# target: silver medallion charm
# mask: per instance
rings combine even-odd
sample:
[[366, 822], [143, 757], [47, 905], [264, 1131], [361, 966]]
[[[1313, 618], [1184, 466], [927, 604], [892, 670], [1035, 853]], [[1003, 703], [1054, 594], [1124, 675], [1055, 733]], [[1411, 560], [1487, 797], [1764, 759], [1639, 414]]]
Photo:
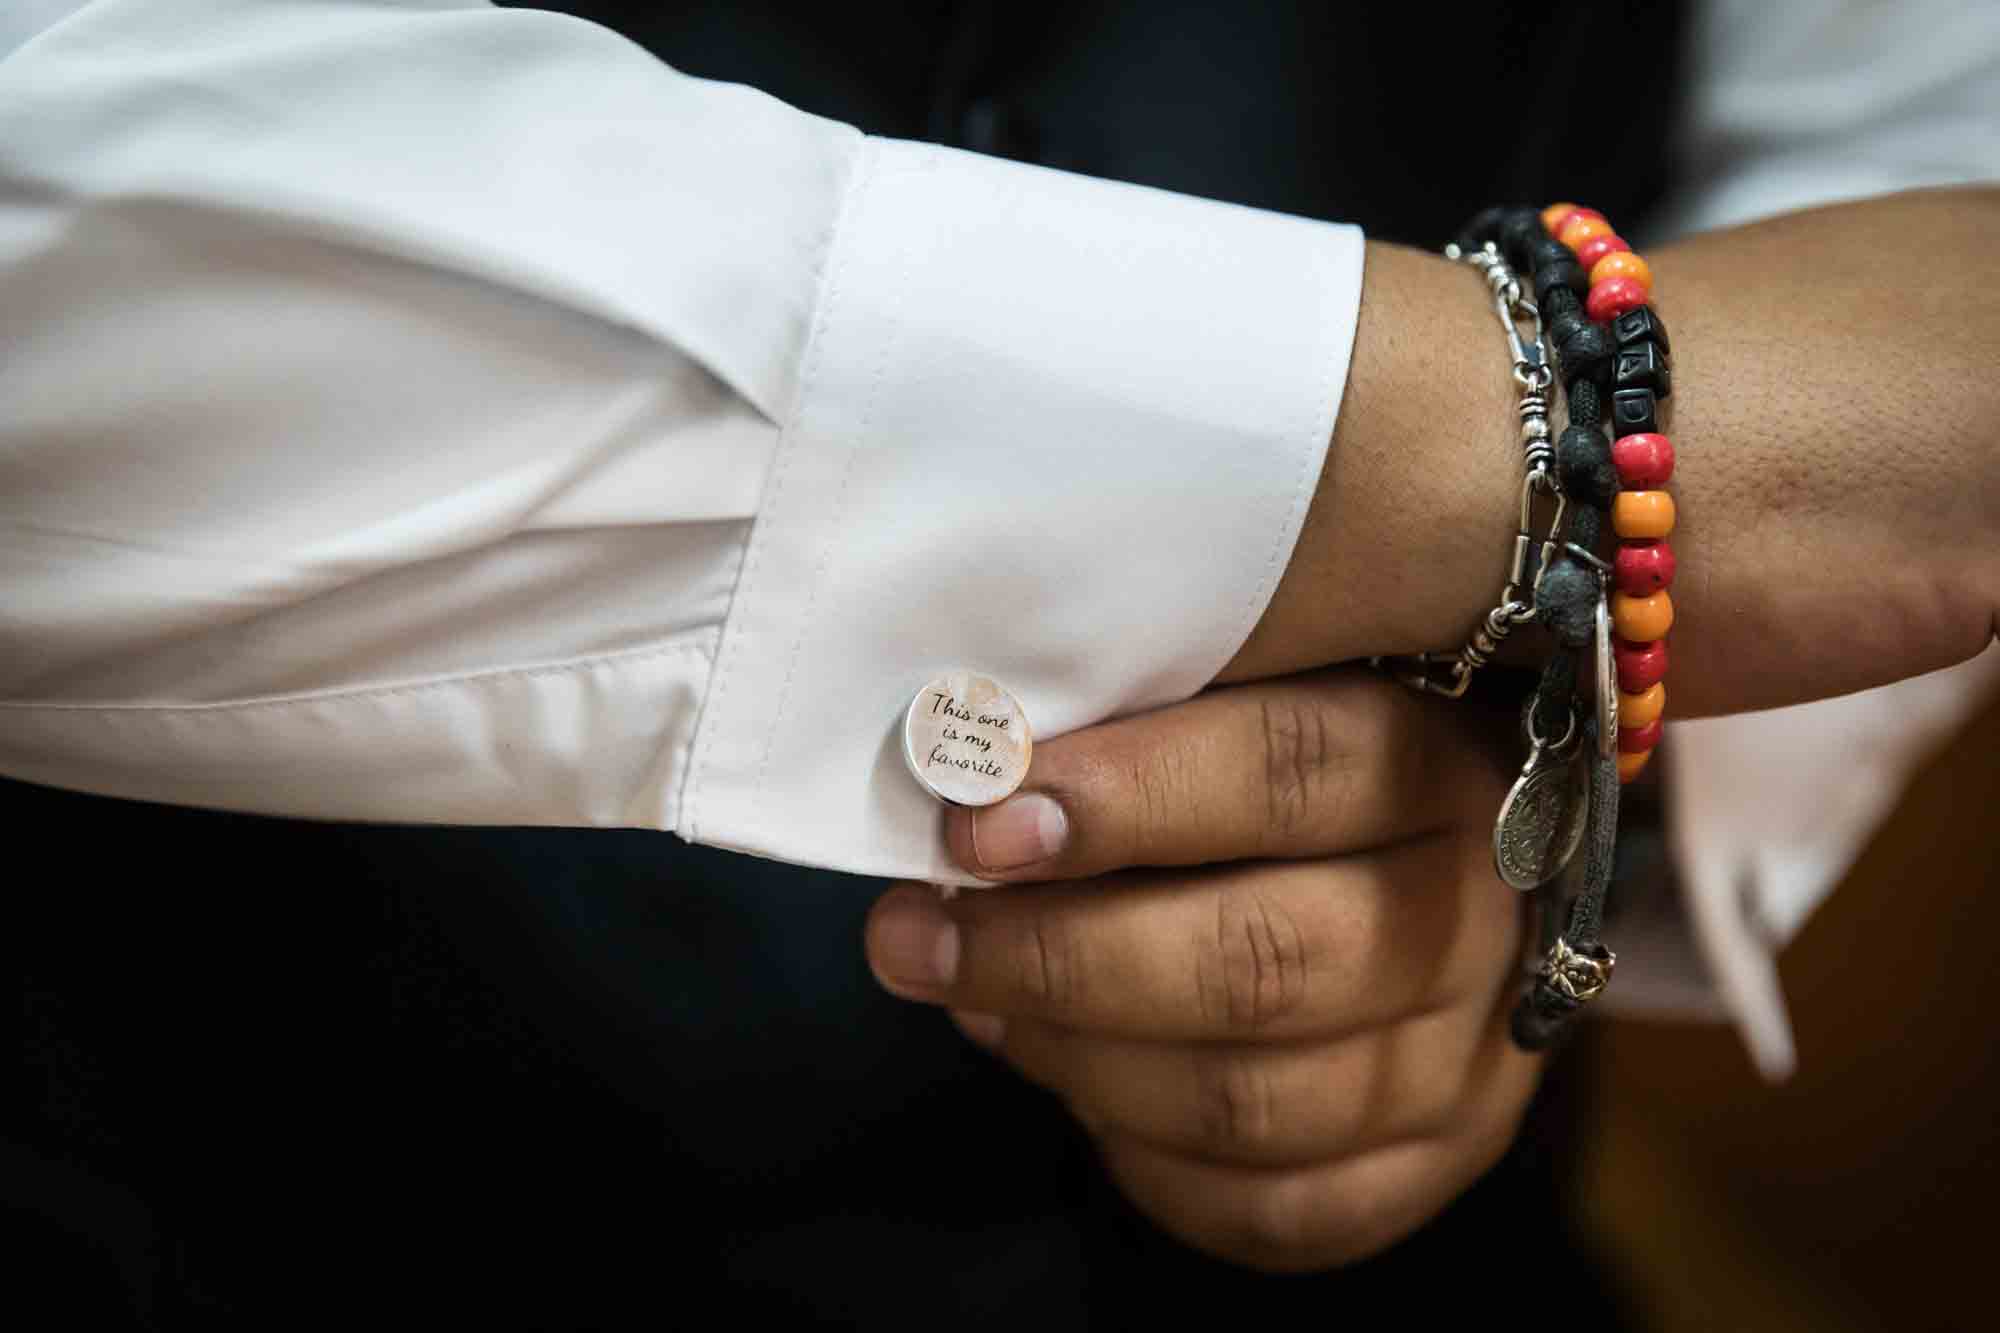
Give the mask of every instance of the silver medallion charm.
[[1618, 693], [1612, 642], [1612, 623], [1607, 594], [1601, 589], [1595, 612], [1596, 698], [1599, 755], [1605, 758], [1616, 758], [1619, 733]]
[[949, 803], [971, 806], [993, 805], [1013, 793], [1025, 777], [1032, 755], [1032, 736], [1024, 712], [1012, 695], [992, 679], [964, 669], [935, 678], [918, 691], [906, 713], [903, 730], [903, 754], [914, 777], [934, 796]]
[[1500, 879], [1521, 892], [1536, 889], [1559, 874], [1577, 850], [1585, 830], [1589, 799], [1588, 772], [1576, 758], [1578, 722], [1572, 710], [1563, 737], [1551, 744], [1535, 733], [1532, 696], [1523, 723], [1531, 751], [1500, 809], [1493, 832], [1494, 861]]

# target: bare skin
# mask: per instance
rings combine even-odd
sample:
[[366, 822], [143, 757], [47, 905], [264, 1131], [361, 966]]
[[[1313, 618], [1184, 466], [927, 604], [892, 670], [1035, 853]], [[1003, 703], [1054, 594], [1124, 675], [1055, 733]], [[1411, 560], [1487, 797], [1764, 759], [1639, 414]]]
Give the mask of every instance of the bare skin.
[[[967, 1033], [1062, 1098], [1096, 1138], [1106, 1168], [1140, 1209], [1192, 1246], [1262, 1269], [1317, 1269], [1360, 1259], [1407, 1235], [1486, 1171], [1509, 1143], [1541, 1071], [1504, 1033], [1521, 941], [1517, 898], [1492, 875], [1486, 844], [1506, 765], [1492, 728], [1462, 707], [1415, 696], [1361, 669], [1309, 670], [1371, 654], [1455, 646], [1491, 603], [1511, 534], [1519, 455], [1498, 335], [1470, 274], [1407, 248], [1371, 245], [1347, 394], [1313, 511], [1268, 613], [1212, 691], [1176, 706], [1039, 744], [1024, 790], [999, 807], [948, 816], [953, 855], [971, 872], [1019, 887], [942, 902], [924, 885], [897, 886], [880, 900], [866, 931], [871, 965], [897, 995], [949, 1008]], [[1695, 239], [1649, 255], [1674, 341], [1677, 551], [1670, 717], [1779, 706], [1884, 683], [1972, 658], [1992, 640], [2000, 594], [2000, 402], [2000, 191], [1956, 189], [1825, 209]], [[1058, 844], [1024, 858], [1003, 823], [1045, 799], [1061, 810]]]
[[[1677, 581], [1669, 714], [1682, 717], [1776, 706], [1878, 685], [1971, 658], [1992, 639], [2000, 591], [2000, 264], [1989, 239], [2000, 226], [2000, 189], [1931, 190], [1801, 213], [1699, 237], [1648, 254], [1672, 342], [1676, 388], [1663, 426], [1676, 445]], [[1348, 392], [1306, 531], [1262, 621], [1220, 679], [1243, 681], [1377, 653], [1458, 646], [1498, 592], [1520, 466], [1501, 342], [1474, 277], [1443, 260], [1401, 247], [1371, 244]]]

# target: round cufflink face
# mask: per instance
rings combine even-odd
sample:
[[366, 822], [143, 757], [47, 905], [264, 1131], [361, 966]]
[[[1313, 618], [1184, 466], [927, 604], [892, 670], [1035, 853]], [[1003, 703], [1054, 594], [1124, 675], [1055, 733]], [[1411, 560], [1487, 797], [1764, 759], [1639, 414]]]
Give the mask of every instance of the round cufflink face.
[[904, 755], [915, 778], [935, 797], [956, 804], [979, 807], [1000, 802], [1017, 789], [1028, 771], [1033, 742], [1027, 720], [1018, 702], [994, 680], [970, 671], [960, 670], [935, 678], [918, 691], [905, 716], [903, 739]]

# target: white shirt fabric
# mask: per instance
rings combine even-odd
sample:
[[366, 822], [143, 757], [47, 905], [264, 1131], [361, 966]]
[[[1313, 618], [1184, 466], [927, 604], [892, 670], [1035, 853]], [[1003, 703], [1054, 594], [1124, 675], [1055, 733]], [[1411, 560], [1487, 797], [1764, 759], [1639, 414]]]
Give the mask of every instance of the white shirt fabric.
[[[454, 0], [37, 0], [0, 18], [0, 773], [61, 787], [184, 804], [320, 818], [667, 828], [693, 841], [854, 872], [964, 883], [893, 741], [901, 709], [932, 674], [967, 665], [1009, 684], [1043, 737], [1188, 696], [1215, 675], [1256, 623], [1288, 558], [1331, 435], [1355, 325], [1363, 253], [1358, 231], [855, 132], [742, 88], [689, 78], [587, 22]], [[1771, 939], [1728, 927], [1704, 943], [1738, 1017], [1783, 1032], [1781, 1000], [1727, 980], [1732, 950], [1765, 960]], [[1739, 885], [1696, 875], [1697, 921], [1734, 908]]]
[[1363, 246], [1356, 230], [859, 133], [740, 88], [682, 76], [607, 30], [568, 18], [450, 1], [102, 0], [32, 37], [0, 65], [0, 304], [10, 327], [0, 380], [0, 773], [58, 786], [177, 803], [336, 819], [658, 827], [704, 843], [852, 872], [957, 881], [930, 801], [887, 741], [903, 707], [939, 671], [967, 665], [1006, 682], [1044, 736], [1189, 696], [1215, 675], [1249, 635], [1287, 562], [1332, 433], [1356, 319]]

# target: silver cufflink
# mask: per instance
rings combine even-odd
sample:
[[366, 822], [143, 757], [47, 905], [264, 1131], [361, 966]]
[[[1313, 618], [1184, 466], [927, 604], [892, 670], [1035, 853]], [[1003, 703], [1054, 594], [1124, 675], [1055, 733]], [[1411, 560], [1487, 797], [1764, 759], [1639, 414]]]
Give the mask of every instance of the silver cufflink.
[[903, 731], [904, 756], [914, 777], [934, 797], [953, 804], [982, 807], [1002, 801], [1019, 787], [1029, 767], [1033, 745], [1029, 723], [1017, 699], [991, 678], [963, 669], [936, 677], [917, 692], [906, 713]]

